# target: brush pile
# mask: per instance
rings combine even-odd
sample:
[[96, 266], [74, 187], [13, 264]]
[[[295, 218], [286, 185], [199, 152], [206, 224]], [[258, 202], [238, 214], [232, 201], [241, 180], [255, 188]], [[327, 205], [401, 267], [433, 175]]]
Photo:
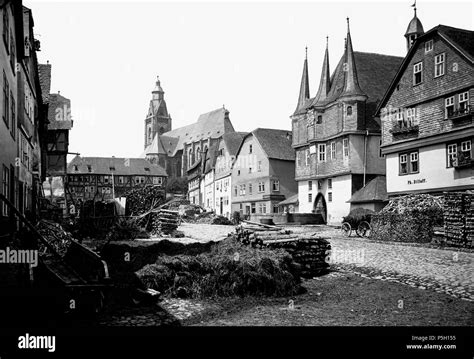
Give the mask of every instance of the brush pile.
[[288, 253], [282, 250], [259, 249], [246, 246], [231, 237], [216, 244], [210, 252], [194, 256], [187, 255], [167, 256], [162, 256], [153, 264], [144, 267], [136, 273], [138, 277], [146, 287], [156, 290], [169, 296], [184, 298], [202, 298], [244, 296], [288, 296], [296, 294], [301, 291], [300, 282], [297, 267]]
[[[40, 220], [37, 224], [36, 228], [38, 231], [46, 240], [60, 255], [64, 257], [73, 239], [71, 234], [65, 231], [62, 226], [57, 223], [51, 221], [45, 220]], [[39, 242], [39, 253], [44, 254], [49, 252], [49, 250], [43, 243]]]
[[147, 185], [142, 187], [135, 188], [130, 191], [124, 195], [127, 199], [126, 204], [126, 215], [131, 216], [138, 216], [144, 213], [146, 213], [154, 209], [156, 209], [165, 203], [166, 199], [166, 195], [164, 189], [160, 186]]

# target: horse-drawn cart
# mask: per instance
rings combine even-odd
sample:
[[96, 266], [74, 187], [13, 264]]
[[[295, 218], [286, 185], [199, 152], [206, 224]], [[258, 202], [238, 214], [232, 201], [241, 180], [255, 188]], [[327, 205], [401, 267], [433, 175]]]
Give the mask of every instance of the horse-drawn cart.
[[372, 216], [374, 212], [366, 209], [358, 208], [350, 212], [348, 216], [343, 217], [343, 222], [341, 226], [341, 230], [342, 234], [346, 237], [350, 237], [354, 230], [359, 237], [370, 237], [372, 230], [371, 222]]

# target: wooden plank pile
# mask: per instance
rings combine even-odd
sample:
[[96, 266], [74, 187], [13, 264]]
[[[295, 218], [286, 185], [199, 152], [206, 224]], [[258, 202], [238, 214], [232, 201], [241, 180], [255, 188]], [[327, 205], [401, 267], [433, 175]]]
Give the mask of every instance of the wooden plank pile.
[[236, 226], [236, 238], [244, 244], [251, 245], [255, 247], [265, 247], [273, 249], [282, 249], [288, 252], [292, 257], [295, 263], [299, 265], [300, 269], [300, 274], [302, 277], [309, 278], [323, 274], [328, 271], [329, 265], [327, 259], [331, 249], [328, 239], [309, 234], [299, 234], [293, 233], [289, 230], [284, 230], [276, 226], [264, 225], [253, 222], [244, 221], [246, 225]]
[[163, 209], [158, 212], [157, 220], [159, 224], [160, 231], [165, 234], [170, 234], [174, 231], [176, 230], [179, 225], [179, 215], [178, 211], [164, 210]]
[[474, 201], [473, 194], [460, 192], [449, 192], [444, 194], [444, 227], [446, 243], [450, 245], [466, 247], [474, 247]]

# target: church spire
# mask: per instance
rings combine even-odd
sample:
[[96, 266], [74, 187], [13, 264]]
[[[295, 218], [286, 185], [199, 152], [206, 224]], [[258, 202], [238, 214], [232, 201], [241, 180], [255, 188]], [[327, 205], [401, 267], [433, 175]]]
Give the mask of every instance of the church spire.
[[344, 85], [343, 92], [341, 96], [367, 96], [362, 90], [359, 85], [356, 66], [354, 54], [352, 44], [350, 32], [349, 22], [349, 18], [347, 18], [347, 34], [345, 54], [344, 55], [345, 61], [343, 65], [344, 77]]
[[308, 70], [307, 51], [307, 46], [305, 49], [306, 54], [304, 62], [303, 71], [301, 82], [297, 108], [296, 107], [295, 113], [304, 108], [306, 104], [310, 97], [309, 82]]
[[157, 76], [157, 79], [155, 87], [153, 91], [152, 90], [153, 98], [154, 99], [163, 100], [164, 96], [164, 92], [161, 86], [159, 76]]
[[327, 41], [321, 74], [319, 87], [318, 91], [315, 97], [315, 101], [313, 103], [315, 104], [326, 99], [330, 89], [330, 71], [329, 64], [328, 41], [328, 35], [326, 38]]

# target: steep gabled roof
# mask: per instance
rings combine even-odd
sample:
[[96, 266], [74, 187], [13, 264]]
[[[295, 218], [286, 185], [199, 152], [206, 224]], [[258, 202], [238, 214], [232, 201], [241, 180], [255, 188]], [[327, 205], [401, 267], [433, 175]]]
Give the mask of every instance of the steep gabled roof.
[[279, 206], [285, 205], [294, 204], [298, 205], [299, 201], [298, 198], [298, 194], [295, 194], [278, 203]]
[[49, 94], [48, 99], [49, 104], [48, 107], [48, 130], [69, 130], [73, 127], [73, 123], [71, 115], [71, 101], [58, 93], [59, 94]]
[[[75, 156], [72, 161], [67, 165], [67, 174], [92, 174], [111, 175], [112, 173], [115, 175], [142, 175], [167, 176], [165, 169], [160, 166], [155, 164], [151, 164], [143, 158], [128, 158], [106, 157], [85, 157]], [[75, 166], [77, 166], [77, 171], [75, 171]], [[88, 166], [90, 166], [91, 170], [90, 172]], [[112, 167], [116, 170], [111, 170]]]
[[44, 103], [48, 103], [51, 85], [51, 71], [52, 67], [49, 63], [47, 64], [38, 64], [38, 71], [40, 84], [42, 95], [43, 101]]
[[413, 56], [420, 45], [436, 34], [438, 34], [462, 56], [470, 63], [474, 65], [474, 31], [465, 30], [443, 25], [438, 25], [432, 29], [417, 38], [400, 65], [396, 73], [393, 77], [390, 86], [388, 86], [382, 99], [378, 105], [376, 112], [376, 115], [378, 115], [387, 102], [395, 87], [404, 73]]
[[248, 133], [246, 132], [229, 132], [231, 133], [226, 133], [222, 138], [229, 154], [231, 156], [236, 156], [243, 139]]
[[[170, 156], [174, 156], [176, 152], [183, 149], [185, 143], [191, 143], [198, 140], [209, 138], [220, 138], [223, 134], [235, 131], [229, 118], [229, 111], [224, 108], [221, 108], [216, 110], [200, 115], [197, 122], [166, 132], [162, 136], [159, 136], [166, 140], [162, 140], [162, 145], [166, 152]], [[148, 154], [151, 149], [151, 145], [145, 150], [144, 154]]]
[[354, 193], [348, 202], [351, 203], [381, 202], [385, 202], [388, 201], [386, 186], [386, 176], [377, 176], [368, 183], [365, 186]]
[[297, 106], [295, 110], [295, 113], [297, 113], [302, 109], [306, 107], [310, 98], [309, 79], [308, 70], [308, 66], [307, 55], [304, 61], [303, 70], [300, 87], [300, 89]]
[[[257, 140], [265, 154], [269, 159], [273, 159], [289, 161], [295, 161], [295, 150], [291, 147], [292, 141], [291, 131], [275, 129], [262, 128], [258, 128], [245, 136], [244, 139], [253, 135]], [[237, 152], [239, 153], [243, 143], [243, 140]]]

